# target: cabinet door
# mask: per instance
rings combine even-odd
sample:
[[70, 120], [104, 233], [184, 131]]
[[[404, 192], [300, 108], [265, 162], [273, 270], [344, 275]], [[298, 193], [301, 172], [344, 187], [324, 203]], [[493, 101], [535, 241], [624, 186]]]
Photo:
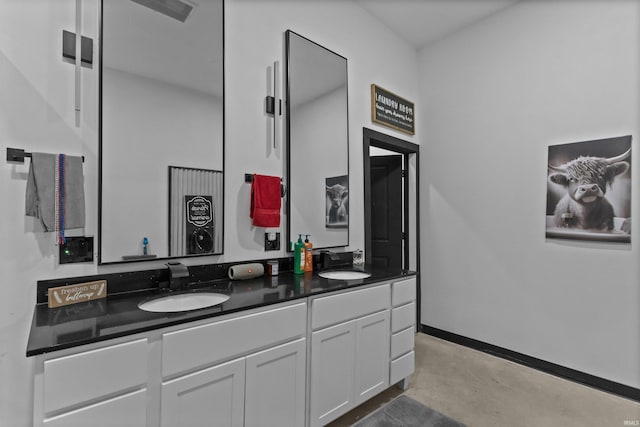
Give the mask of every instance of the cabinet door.
[[161, 423], [162, 427], [213, 426], [243, 426], [244, 400], [245, 359], [241, 358], [162, 383], [161, 410]]
[[130, 427], [146, 426], [146, 388], [138, 391], [102, 402], [85, 407], [54, 417], [44, 420], [44, 426], [49, 427], [84, 427], [88, 426], [97, 427], [109, 427], [113, 426]]
[[306, 339], [302, 338], [293, 342], [279, 346], [246, 357], [245, 416], [245, 427], [266, 426], [293, 427], [304, 426], [306, 393]]
[[322, 426], [337, 418], [353, 408], [354, 394], [355, 344], [355, 321], [350, 321], [312, 333], [311, 356], [310, 401], [310, 420], [311, 426]]
[[388, 310], [361, 318], [356, 321], [355, 403], [355, 406], [360, 404], [374, 396], [388, 387], [389, 383], [390, 337], [390, 316], [389, 310]]

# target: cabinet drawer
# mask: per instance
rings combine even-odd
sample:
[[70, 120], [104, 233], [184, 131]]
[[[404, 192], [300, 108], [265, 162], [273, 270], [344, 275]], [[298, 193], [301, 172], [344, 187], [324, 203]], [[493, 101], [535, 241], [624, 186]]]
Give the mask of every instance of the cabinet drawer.
[[392, 288], [392, 306], [396, 307], [407, 303], [415, 301], [416, 297], [416, 279], [412, 278], [404, 281], [393, 283]]
[[393, 334], [391, 338], [391, 359], [394, 359], [401, 355], [413, 350], [414, 348], [415, 331], [413, 327], [410, 327], [402, 331], [394, 334]]
[[247, 353], [277, 343], [306, 335], [306, 302], [293, 305], [287, 306], [233, 318], [173, 332], [163, 334], [162, 353], [162, 373], [164, 377], [212, 364], [218, 361]]
[[411, 303], [403, 306], [392, 309], [392, 321], [391, 323], [392, 327], [391, 332], [395, 333], [415, 324], [415, 303]]
[[390, 384], [394, 384], [403, 379], [411, 375], [414, 372], [415, 354], [413, 351], [397, 359], [396, 359], [391, 362], [390, 371]]
[[44, 366], [44, 407], [45, 413], [62, 409], [68, 406], [78, 404], [138, 386], [147, 382], [147, 370], [148, 348], [146, 338], [136, 341], [116, 345], [45, 361]]
[[97, 427], [110, 427], [114, 426], [125, 427], [134, 427], [145, 426], [147, 422], [146, 415], [147, 412], [146, 405], [147, 398], [146, 393], [146, 388], [132, 393], [82, 408], [54, 417], [44, 420], [44, 426], [49, 427], [84, 427], [88, 426]]
[[350, 291], [340, 294], [317, 298], [312, 301], [312, 329], [314, 330], [360, 317], [388, 308], [390, 299], [390, 284], [382, 285], [360, 290]]

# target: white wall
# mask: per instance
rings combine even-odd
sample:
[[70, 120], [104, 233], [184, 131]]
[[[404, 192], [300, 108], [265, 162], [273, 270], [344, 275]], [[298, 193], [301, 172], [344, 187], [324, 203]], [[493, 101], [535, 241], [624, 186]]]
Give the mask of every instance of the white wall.
[[[31, 380], [32, 360], [25, 357], [27, 338], [35, 302], [37, 280], [61, 276], [90, 274], [96, 271], [95, 265], [57, 266], [53, 233], [33, 232], [41, 229], [31, 218], [24, 217], [24, 198], [29, 160], [23, 165], [7, 164], [4, 155], [7, 147], [23, 148], [29, 151], [62, 152], [75, 155], [85, 154], [85, 174], [87, 229], [88, 234], [95, 234], [97, 227], [97, 117], [82, 111], [82, 127], [75, 128], [74, 101], [74, 67], [61, 60], [61, 47], [62, 29], [74, 31], [75, 1], [38, 1], [2, 0], [0, 6], [0, 150], [3, 154], [0, 164], [0, 234], [2, 238], [0, 249], [1, 292], [0, 303], [0, 426], [30, 426], [33, 387]], [[97, 70], [84, 70], [82, 74], [87, 90], [83, 91], [82, 106], [97, 101]], [[97, 9], [88, 4], [84, 11], [95, 16]], [[90, 28], [88, 23], [86, 34], [95, 38], [96, 27]]]
[[[419, 52], [420, 94], [420, 119], [424, 123], [421, 176], [422, 287], [422, 323], [635, 387], [640, 386], [640, 293], [638, 264], [640, 235], [635, 227], [631, 245], [545, 239], [546, 167], [548, 145], [633, 134], [633, 157], [636, 162], [639, 133], [639, 38], [640, 4], [636, 1], [563, 1], [524, 1]], [[637, 222], [639, 187], [634, 183], [632, 214]]]
[[[349, 137], [350, 204], [350, 250], [364, 247], [363, 193], [354, 190], [363, 188], [362, 143], [362, 126], [373, 127], [370, 117], [370, 84], [376, 83], [400, 95], [417, 94], [416, 51], [354, 3], [347, 1], [236, 0], [226, 2], [226, 91], [226, 182], [225, 229], [234, 239], [225, 238], [225, 258], [235, 259], [285, 256], [284, 246], [281, 254], [263, 251], [264, 229], [251, 227], [248, 214], [250, 186], [243, 181], [244, 172], [284, 176], [286, 167], [281, 143], [275, 151], [270, 147], [267, 132], [271, 118], [264, 113], [264, 98], [267, 94], [268, 67], [277, 59], [284, 68], [284, 31], [289, 29], [347, 58], [348, 62]], [[283, 216], [280, 229], [285, 239], [284, 225], [286, 221]]]
[[291, 163], [291, 176], [305, 177], [299, 182], [292, 182], [289, 186], [289, 193], [296, 202], [291, 205], [291, 231], [294, 238], [300, 234], [309, 234], [315, 248], [331, 247], [345, 245], [349, 242], [348, 228], [326, 228], [327, 209], [326, 192], [326, 178], [344, 176], [348, 171], [348, 164], [346, 144], [347, 137], [346, 130], [348, 126], [344, 85], [342, 88], [323, 95], [303, 104], [297, 105], [295, 109], [295, 119], [291, 125], [292, 147], [293, 156], [298, 160]]
[[149, 252], [161, 257], [168, 257], [168, 166], [222, 170], [222, 98], [207, 93], [111, 68], [105, 67], [103, 73], [103, 135], [106, 142], [103, 146], [103, 203], [102, 228], [104, 232], [102, 260], [106, 262], [121, 261], [123, 255], [137, 255], [141, 253], [143, 236], [149, 239]]
[[[226, 262], [288, 255], [285, 251], [264, 253], [263, 249], [264, 229], [251, 228], [249, 216], [249, 185], [244, 183], [244, 172], [283, 175], [285, 168], [281, 145], [274, 151], [269, 146], [269, 118], [264, 112], [264, 98], [267, 94], [268, 68], [277, 58], [284, 64], [284, 30], [291, 29], [347, 57], [349, 62], [349, 92], [351, 203], [351, 248], [363, 248], [363, 195], [354, 189], [362, 188], [362, 126], [374, 127], [370, 120], [370, 84], [375, 83], [408, 98], [417, 93], [416, 51], [387, 30], [354, 3], [341, 1], [294, 1], [226, 0], [226, 154], [225, 255], [217, 257], [198, 258], [187, 263]], [[83, 108], [80, 128], [74, 126], [74, 67], [61, 60], [61, 29], [75, 30], [75, 0], [0, 0], [0, 153], [8, 147], [24, 148], [28, 151], [64, 152], [84, 155], [85, 190], [87, 199], [87, 235], [97, 235], [97, 167], [98, 135], [97, 99], [98, 69], [83, 70]], [[2, 273], [2, 297], [0, 301], [0, 426], [21, 427], [31, 425], [33, 360], [25, 357], [26, 344], [34, 306], [37, 280], [162, 266], [163, 262], [98, 267], [94, 264], [58, 265], [53, 235], [34, 232], [36, 225], [24, 216], [24, 198], [28, 160], [23, 166], [0, 162], [0, 219], [0, 266]], [[83, 34], [97, 39], [97, 1], [88, 0], [83, 2]]]

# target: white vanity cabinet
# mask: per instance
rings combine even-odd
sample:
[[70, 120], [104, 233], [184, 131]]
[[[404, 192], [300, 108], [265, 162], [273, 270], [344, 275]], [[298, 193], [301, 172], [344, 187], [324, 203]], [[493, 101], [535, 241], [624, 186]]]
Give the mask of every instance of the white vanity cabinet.
[[392, 288], [391, 335], [390, 385], [404, 380], [402, 387], [405, 388], [409, 385], [406, 380], [414, 371], [414, 362], [415, 358], [414, 347], [414, 341], [416, 330], [416, 278], [411, 278], [406, 280], [394, 282]]
[[299, 303], [257, 312], [163, 334], [162, 343], [161, 427], [210, 425], [221, 426], [259, 426], [270, 425], [298, 427], [304, 424], [305, 414], [307, 301]]
[[36, 356], [34, 386], [34, 425], [38, 427], [109, 426], [162, 427], [211, 425], [220, 426], [246, 426], [311, 427], [325, 425], [394, 384], [408, 385], [406, 379], [414, 371], [414, 347], [416, 300], [416, 278], [381, 282], [219, 316]]
[[310, 426], [325, 425], [389, 386], [390, 284], [386, 283], [365, 288], [311, 299], [311, 330], [310, 385]]
[[39, 358], [42, 362], [35, 377], [34, 418], [36, 426], [125, 426], [146, 426], [147, 373], [148, 344], [146, 338], [112, 345], [103, 345], [94, 349], [50, 358], [46, 356]]
[[204, 425], [227, 426], [272, 426], [295, 427], [304, 425], [305, 407], [306, 341], [303, 337], [294, 341], [227, 362], [165, 382], [162, 384], [161, 426], [200, 426]]
[[86, 346], [84, 352], [75, 348], [37, 356], [34, 384], [34, 425], [59, 427], [114, 426], [148, 427], [167, 426], [255, 426], [272, 425], [297, 427], [304, 425], [306, 412], [306, 370], [307, 300], [304, 299], [242, 312], [136, 335], [143, 338], [121, 338]]

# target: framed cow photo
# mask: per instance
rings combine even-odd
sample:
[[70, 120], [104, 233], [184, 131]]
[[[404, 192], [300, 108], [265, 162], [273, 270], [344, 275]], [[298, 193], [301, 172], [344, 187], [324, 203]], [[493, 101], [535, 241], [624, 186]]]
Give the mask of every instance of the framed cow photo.
[[326, 228], [348, 228], [349, 206], [348, 175], [341, 175], [343, 176], [329, 177], [325, 179], [325, 186], [326, 190], [325, 195], [325, 224]]
[[631, 135], [611, 138], [549, 146], [548, 155], [546, 229], [546, 237], [631, 243]]

